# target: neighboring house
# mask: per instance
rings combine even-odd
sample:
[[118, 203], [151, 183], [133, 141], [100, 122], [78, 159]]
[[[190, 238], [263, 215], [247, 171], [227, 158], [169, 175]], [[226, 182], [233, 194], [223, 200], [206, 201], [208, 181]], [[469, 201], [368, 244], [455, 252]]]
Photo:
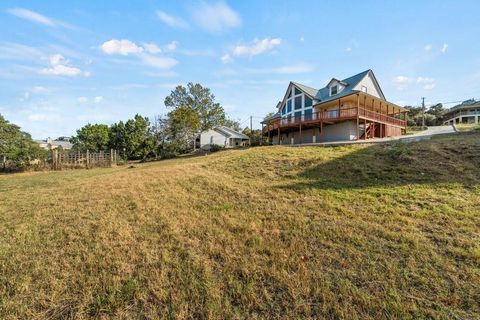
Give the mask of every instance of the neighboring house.
[[50, 137], [45, 140], [35, 140], [35, 142], [39, 144], [40, 147], [48, 150], [52, 150], [57, 148], [60, 147], [65, 150], [71, 149], [73, 145], [69, 141], [61, 140], [52, 140]]
[[343, 80], [333, 78], [323, 89], [316, 89], [291, 81], [282, 100], [277, 105], [277, 113], [265, 119], [262, 123], [262, 131], [272, 144], [294, 144], [352, 140], [388, 137], [402, 135], [406, 128], [406, 119], [407, 109], [387, 101], [372, 70], [368, 70]]
[[445, 111], [443, 115], [444, 124], [457, 124], [461, 123], [480, 124], [480, 101], [476, 101], [475, 99], [471, 99], [465, 101], [460, 104], [453, 107]]
[[211, 145], [216, 145], [227, 148], [231, 148], [240, 147], [244, 146], [247, 141], [249, 141], [249, 137], [247, 135], [224, 126], [220, 126], [215, 128], [205, 131], [200, 134], [200, 147], [204, 149], [209, 149]]

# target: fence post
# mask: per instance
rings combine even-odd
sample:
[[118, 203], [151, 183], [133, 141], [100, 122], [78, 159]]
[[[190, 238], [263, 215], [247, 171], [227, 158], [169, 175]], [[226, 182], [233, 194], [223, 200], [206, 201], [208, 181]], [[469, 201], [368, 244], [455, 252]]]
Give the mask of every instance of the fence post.
[[110, 166], [113, 166], [113, 149], [110, 149]]
[[86, 153], [86, 167], [88, 170], [89, 166], [89, 151], [87, 148]]
[[52, 166], [54, 170], [57, 170], [58, 168], [58, 151], [56, 149], [52, 149], [51, 151], [52, 157]]

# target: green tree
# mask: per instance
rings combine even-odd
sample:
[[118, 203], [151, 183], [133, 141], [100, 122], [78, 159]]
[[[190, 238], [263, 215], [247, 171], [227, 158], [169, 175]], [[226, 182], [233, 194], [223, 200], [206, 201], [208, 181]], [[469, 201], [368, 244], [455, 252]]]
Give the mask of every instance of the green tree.
[[76, 149], [95, 151], [107, 150], [109, 146], [109, 132], [110, 130], [108, 126], [104, 124], [93, 124], [93, 125], [89, 123], [83, 127], [77, 130], [77, 134], [72, 140], [73, 144]]
[[149, 119], [138, 114], [136, 114], [134, 118], [128, 120], [125, 124], [125, 140], [124, 142], [126, 150], [127, 155], [129, 159], [145, 159], [152, 151], [152, 143], [148, 141], [150, 139], [150, 135], [149, 128], [150, 124]]
[[438, 103], [438, 104], [432, 106], [428, 109], [427, 113], [431, 115], [435, 116], [435, 124], [437, 125], [441, 125], [443, 122], [443, 117], [445, 110], [443, 107], [442, 103]]
[[226, 120], [225, 112], [219, 103], [215, 102], [215, 97], [211, 92], [209, 88], [204, 87], [199, 84], [188, 83], [187, 87], [179, 86], [166, 97], [164, 102], [166, 107], [173, 110], [167, 115], [170, 119], [170, 130], [172, 142], [176, 144], [181, 148], [188, 149], [194, 143], [196, 135], [202, 131], [210, 129], [216, 126], [223, 125]]
[[19, 126], [9, 123], [4, 117], [0, 115], [0, 165], [3, 170], [9, 169], [13, 170], [24, 169], [30, 166], [30, 160], [43, 159], [47, 157], [47, 151], [39, 147], [37, 143], [33, 141], [29, 134], [20, 130]]

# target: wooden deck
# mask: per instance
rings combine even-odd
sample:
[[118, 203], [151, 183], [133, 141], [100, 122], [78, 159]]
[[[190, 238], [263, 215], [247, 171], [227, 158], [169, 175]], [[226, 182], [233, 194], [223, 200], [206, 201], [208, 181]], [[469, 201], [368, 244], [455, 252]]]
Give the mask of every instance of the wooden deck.
[[342, 121], [351, 120], [361, 119], [396, 127], [402, 128], [402, 129], [406, 128], [406, 121], [395, 117], [362, 108], [352, 107], [354, 108], [344, 108], [332, 110], [313, 112], [312, 114], [306, 115], [291, 116], [286, 118], [275, 120], [265, 126], [262, 130], [263, 134], [267, 134], [272, 130], [274, 134], [280, 129], [297, 127], [304, 124], [305, 126], [325, 123], [326, 124], [331, 124]]

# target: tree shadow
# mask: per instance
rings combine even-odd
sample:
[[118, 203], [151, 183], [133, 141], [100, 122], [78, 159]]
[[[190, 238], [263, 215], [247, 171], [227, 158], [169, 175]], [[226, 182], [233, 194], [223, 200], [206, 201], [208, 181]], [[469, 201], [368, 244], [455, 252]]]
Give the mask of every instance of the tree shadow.
[[300, 182], [283, 187], [291, 189], [354, 189], [374, 187], [403, 186], [413, 184], [431, 184], [458, 183], [470, 188], [480, 184], [480, 140], [478, 135], [474, 137], [469, 137], [462, 139], [452, 137], [407, 143], [397, 142], [367, 146], [333, 159], [319, 164], [309, 165], [298, 175]]

